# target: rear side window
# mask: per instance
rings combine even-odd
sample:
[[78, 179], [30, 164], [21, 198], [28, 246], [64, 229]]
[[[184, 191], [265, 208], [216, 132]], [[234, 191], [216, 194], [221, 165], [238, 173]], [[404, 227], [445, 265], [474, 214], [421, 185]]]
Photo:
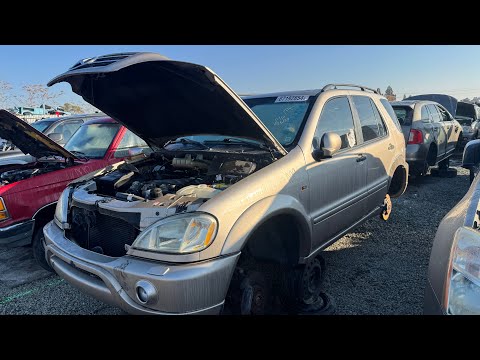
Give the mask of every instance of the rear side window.
[[370, 141], [384, 136], [386, 135], [386, 129], [377, 108], [373, 102], [369, 97], [363, 96], [352, 96], [359, 118], [364, 142]]
[[407, 106], [394, 106], [393, 108], [400, 124], [403, 125], [411, 125], [412, 121], [413, 110], [409, 107]]
[[342, 141], [341, 149], [352, 147], [356, 145], [356, 141], [353, 118], [349, 102], [347, 97], [340, 97], [329, 100], [323, 107], [316, 130], [315, 134], [321, 141], [321, 137], [327, 132], [334, 132], [338, 134]]
[[120, 158], [129, 156], [129, 149], [134, 148], [142, 148], [144, 151], [144, 153], [149, 153], [150, 149], [145, 141], [129, 130], [127, 130], [124, 135], [114, 155], [115, 158]]
[[394, 110], [388, 100], [384, 99], [380, 99], [380, 101], [385, 109], [386, 110], [396, 126], [401, 132], [401, 125], [399, 120]]
[[421, 120], [430, 120], [430, 115], [428, 111], [427, 106], [422, 106], [421, 111]]

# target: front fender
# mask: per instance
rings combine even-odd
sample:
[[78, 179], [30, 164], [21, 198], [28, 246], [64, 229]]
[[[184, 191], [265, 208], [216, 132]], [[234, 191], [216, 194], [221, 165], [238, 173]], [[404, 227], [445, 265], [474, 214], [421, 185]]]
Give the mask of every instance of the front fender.
[[311, 246], [312, 226], [307, 213], [302, 204], [295, 198], [289, 195], [279, 194], [262, 199], [251, 206], [239, 217], [229, 232], [222, 248], [221, 254], [224, 255], [234, 253], [242, 250], [250, 237], [263, 223], [277, 215], [291, 215], [295, 217], [298, 222], [301, 233], [299, 254], [300, 258], [308, 256], [311, 251]]

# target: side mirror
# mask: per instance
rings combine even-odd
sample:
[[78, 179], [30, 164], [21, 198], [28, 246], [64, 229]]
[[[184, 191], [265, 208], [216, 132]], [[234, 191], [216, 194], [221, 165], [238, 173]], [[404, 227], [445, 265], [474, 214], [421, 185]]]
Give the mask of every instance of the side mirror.
[[314, 149], [312, 153], [312, 157], [317, 161], [320, 161], [321, 159], [330, 158], [341, 148], [342, 142], [340, 137], [338, 134], [331, 132], [326, 132], [322, 137], [319, 148], [315, 148], [315, 143], [318, 143], [318, 138], [314, 138], [313, 145]]
[[143, 149], [139, 147], [135, 147], [133, 148], [129, 148], [128, 151], [128, 157], [135, 157], [140, 155], [144, 153]]
[[63, 134], [61, 133], [51, 133], [47, 136], [52, 140], [58, 143], [61, 143], [63, 140]]

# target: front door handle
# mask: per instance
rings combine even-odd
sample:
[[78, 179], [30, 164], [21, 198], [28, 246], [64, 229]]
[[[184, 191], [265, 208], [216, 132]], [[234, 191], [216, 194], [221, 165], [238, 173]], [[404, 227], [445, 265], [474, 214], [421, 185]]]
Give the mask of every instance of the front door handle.
[[364, 155], [359, 155], [356, 160], [356, 162], [362, 162], [366, 160], [368, 158]]
[[390, 150], [390, 151], [394, 149], [396, 147], [394, 145], [390, 143], [388, 146], [388, 150]]

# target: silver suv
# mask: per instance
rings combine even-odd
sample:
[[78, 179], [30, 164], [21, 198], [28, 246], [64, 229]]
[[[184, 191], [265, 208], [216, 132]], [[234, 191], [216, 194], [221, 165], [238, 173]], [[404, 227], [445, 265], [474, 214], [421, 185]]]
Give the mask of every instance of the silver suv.
[[274, 298], [293, 311], [314, 311], [322, 306], [321, 283], [324, 266], [320, 256], [323, 249], [372, 216], [381, 215], [387, 220], [391, 209], [390, 197], [400, 196], [407, 186], [408, 168], [405, 158], [405, 141], [393, 110], [385, 98], [365, 87], [347, 86], [329, 85], [320, 90], [299, 91], [251, 96], [241, 99], [212, 71], [204, 66], [176, 61], [151, 53], [110, 55], [81, 61], [65, 73], [53, 79], [49, 85], [65, 81], [88, 102], [123, 123], [152, 147], [153, 153], [133, 162], [123, 162], [76, 180], [64, 192], [58, 202], [54, 220], [44, 227], [46, 259], [55, 271], [68, 282], [96, 298], [120, 307], [130, 313], [151, 314], [182, 314], [219, 313], [227, 302], [232, 313], [259, 314], [271, 311]]

